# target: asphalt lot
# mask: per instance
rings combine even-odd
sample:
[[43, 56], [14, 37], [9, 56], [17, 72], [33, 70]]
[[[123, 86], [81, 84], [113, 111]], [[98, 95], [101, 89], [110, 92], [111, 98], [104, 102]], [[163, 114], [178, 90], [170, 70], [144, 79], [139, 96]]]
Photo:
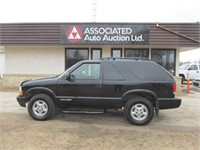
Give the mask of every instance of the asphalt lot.
[[177, 109], [165, 110], [160, 111], [159, 117], [155, 116], [151, 123], [145, 126], [140, 127], [131, 125], [124, 119], [122, 111], [109, 111], [104, 114], [69, 114], [57, 113], [53, 119], [48, 121], [35, 121], [28, 116], [27, 109], [19, 106], [16, 100], [17, 92], [0, 92], [0, 149], [126, 149], [134, 149], [139, 150], [148, 149], [157, 150], [164, 149], [168, 150], [173, 149], [183, 149], [200, 150], [200, 92], [191, 91], [191, 93], [181, 96], [183, 101], [181, 107]]

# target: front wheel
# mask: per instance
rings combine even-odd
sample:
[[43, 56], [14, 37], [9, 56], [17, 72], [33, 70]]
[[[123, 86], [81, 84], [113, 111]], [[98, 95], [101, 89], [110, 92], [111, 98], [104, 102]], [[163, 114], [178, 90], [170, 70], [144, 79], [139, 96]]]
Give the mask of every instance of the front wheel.
[[153, 106], [151, 102], [147, 99], [143, 97], [135, 97], [131, 99], [126, 103], [124, 111], [125, 116], [130, 123], [136, 125], [143, 125], [147, 124], [153, 119], [154, 113]]
[[30, 99], [30, 100], [28, 104], [28, 110], [29, 114], [33, 119], [38, 120], [46, 120], [51, 118], [54, 114], [55, 110], [55, 106], [52, 100], [52, 98], [45, 94], [38, 94], [34, 96]]

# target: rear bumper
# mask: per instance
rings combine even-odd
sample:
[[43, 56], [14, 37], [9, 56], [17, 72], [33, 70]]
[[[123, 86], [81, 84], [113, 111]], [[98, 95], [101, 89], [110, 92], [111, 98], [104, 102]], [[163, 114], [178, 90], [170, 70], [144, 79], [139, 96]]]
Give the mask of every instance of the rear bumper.
[[26, 97], [22, 97], [18, 96], [17, 99], [18, 102], [21, 107], [26, 107], [26, 101], [27, 103]]
[[181, 104], [181, 99], [177, 98], [158, 98], [159, 108], [160, 109], [167, 109], [178, 108]]

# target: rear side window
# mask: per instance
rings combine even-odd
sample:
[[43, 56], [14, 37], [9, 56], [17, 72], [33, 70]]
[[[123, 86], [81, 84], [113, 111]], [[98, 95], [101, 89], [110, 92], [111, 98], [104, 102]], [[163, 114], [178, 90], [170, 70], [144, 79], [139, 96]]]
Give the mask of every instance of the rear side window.
[[103, 65], [104, 76], [104, 80], [125, 80], [125, 79], [121, 73], [111, 64], [107, 62], [104, 62]]
[[[155, 63], [150, 62], [148, 63], [144, 63], [142, 62], [138, 65], [141, 67], [135, 66], [135, 69], [131, 70], [142, 80], [151, 81], [167, 81], [172, 80], [172, 78], [168, 71], [162, 67]], [[137, 64], [136, 62], [135, 65]]]
[[155, 63], [150, 61], [148, 62], [141, 62], [143, 61], [134, 62], [128, 61], [126, 62], [115, 64], [120, 67], [118, 68], [123, 68], [124, 72], [126, 69], [126, 73], [131, 73], [133, 76], [134, 79], [134, 76], [140, 79], [140, 80], [152, 82], [150, 81], [172, 81], [173, 79], [173, 78], [168, 71], [159, 65]]

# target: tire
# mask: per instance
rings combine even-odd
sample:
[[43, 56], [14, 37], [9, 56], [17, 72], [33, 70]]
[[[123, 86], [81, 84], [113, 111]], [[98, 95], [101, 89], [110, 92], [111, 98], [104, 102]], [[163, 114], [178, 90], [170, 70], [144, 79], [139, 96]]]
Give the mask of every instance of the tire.
[[145, 125], [149, 123], [153, 118], [154, 114], [154, 111], [152, 103], [147, 99], [143, 97], [135, 97], [131, 99], [126, 103], [124, 111], [124, 114], [126, 118], [131, 124], [138, 125]]
[[34, 96], [30, 99], [30, 100], [28, 104], [28, 110], [29, 114], [33, 119], [41, 121], [50, 119], [54, 115], [55, 111], [55, 106], [53, 102], [51, 97], [45, 94], [38, 94]]

